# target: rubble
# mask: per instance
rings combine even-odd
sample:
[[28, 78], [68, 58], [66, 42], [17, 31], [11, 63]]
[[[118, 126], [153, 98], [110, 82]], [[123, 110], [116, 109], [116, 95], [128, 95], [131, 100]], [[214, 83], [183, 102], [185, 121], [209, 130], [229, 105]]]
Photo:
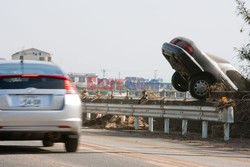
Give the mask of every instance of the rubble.
[[[101, 117], [97, 115], [92, 120], [88, 121], [84, 121], [83, 125], [86, 126], [93, 126], [97, 128], [118, 129], [120, 128], [125, 129], [134, 129], [134, 117], [132, 116], [127, 116], [124, 122], [121, 121], [121, 116], [115, 115], [105, 115], [101, 116]], [[139, 126], [141, 129], [145, 129], [147, 128], [147, 124], [145, 120], [141, 117], [139, 119]]]
[[[235, 122], [231, 127], [231, 136], [236, 137], [250, 137], [250, 100], [250, 92], [216, 92], [216, 99], [212, 91], [212, 97], [206, 100], [196, 100], [192, 99], [188, 100], [179, 100], [163, 98], [159, 98], [149, 91], [143, 90], [141, 98], [136, 99], [132, 99], [128, 94], [124, 99], [116, 99], [110, 96], [109, 98], [102, 97], [99, 91], [97, 91], [95, 97], [90, 97], [82, 98], [82, 101], [88, 103], [102, 103], [125, 104], [132, 104], [155, 105], [189, 105], [200, 106], [204, 105], [209, 106], [214, 106], [218, 107], [222, 109], [229, 106], [234, 106]], [[94, 120], [84, 123], [85, 126], [91, 126], [95, 125], [101, 128], [116, 128], [133, 129], [134, 125], [134, 121], [132, 116], [126, 117], [125, 122], [121, 122], [120, 116], [114, 115], [105, 115], [101, 117], [95, 117]], [[223, 125], [219, 125], [215, 123], [212, 123], [208, 126], [213, 137], [219, 136], [223, 136]], [[163, 128], [163, 118], [155, 118], [154, 129], [157, 130], [157, 129], [162, 130]], [[194, 131], [201, 131], [201, 127], [200, 123], [195, 123], [194, 121], [190, 121], [188, 125], [193, 124], [189, 130]], [[180, 120], [173, 120], [171, 125], [175, 125], [172, 130], [180, 130], [181, 127]], [[147, 128], [147, 118], [140, 118], [140, 126], [143, 130]]]

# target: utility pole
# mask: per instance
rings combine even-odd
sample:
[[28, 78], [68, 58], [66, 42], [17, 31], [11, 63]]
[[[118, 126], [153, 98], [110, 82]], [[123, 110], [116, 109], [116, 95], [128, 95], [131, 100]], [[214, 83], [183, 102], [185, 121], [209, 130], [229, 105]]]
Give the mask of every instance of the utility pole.
[[[120, 81], [120, 73], [119, 71], [118, 78], [119, 79], [117, 83], [120, 87], [121, 82]], [[119, 87], [120, 91], [120, 95], [121, 93], [121, 89]]]
[[103, 74], [103, 78], [105, 78], [105, 75], [106, 71], [107, 70], [103, 69], [101, 70]]
[[154, 78], [156, 81], [157, 75], [158, 70], [154, 70]]

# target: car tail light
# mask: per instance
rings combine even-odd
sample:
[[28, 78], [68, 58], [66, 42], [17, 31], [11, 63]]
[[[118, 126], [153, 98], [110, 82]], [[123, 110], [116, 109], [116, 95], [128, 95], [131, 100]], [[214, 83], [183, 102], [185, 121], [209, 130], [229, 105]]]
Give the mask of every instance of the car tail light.
[[62, 125], [58, 126], [58, 128], [72, 128], [69, 126], [65, 125]]
[[194, 51], [193, 47], [189, 44], [188, 43], [183, 41], [184, 42], [179, 43], [181, 44], [177, 46], [179, 46], [185, 50], [191, 55]]
[[177, 44], [180, 40], [176, 38], [174, 38], [174, 39], [170, 41], [170, 43], [175, 44]]
[[193, 54], [194, 50], [192, 46], [188, 43], [182, 40], [176, 38], [172, 40], [171, 39], [170, 43], [174, 44], [182, 48], [190, 54], [190, 55]]
[[25, 74], [21, 75], [21, 77], [38, 77], [40, 75], [36, 74]]
[[67, 94], [73, 94], [77, 93], [76, 88], [77, 87], [73, 84], [75, 83], [72, 83], [72, 81], [68, 79], [65, 79], [64, 82], [64, 88], [67, 92]]

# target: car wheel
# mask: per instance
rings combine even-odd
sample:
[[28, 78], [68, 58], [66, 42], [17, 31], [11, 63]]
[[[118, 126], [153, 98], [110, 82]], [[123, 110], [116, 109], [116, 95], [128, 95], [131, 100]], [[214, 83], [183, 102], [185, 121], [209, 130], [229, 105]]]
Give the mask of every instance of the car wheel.
[[177, 91], [184, 92], [188, 91], [188, 84], [183, 78], [180, 74], [179, 72], [175, 72], [172, 76], [172, 77], [171, 81], [173, 86]]
[[189, 83], [189, 91], [192, 96], [197, 99], [204, 99], [208, 97], [209, 97], [209, 89], [212, 82], [211, 81], [208, 77], [204, 76], [197, 76], [193, 78], [192, 77]]
[[55, 144], [51, 141], [47, 140], [43, 140], [42, 143], [44, 147], [51, 147]]
[[76, 138], [70, 138], [68, 137], [65, 143], [65, 148], [67, 152], [76, 152], [78, 147], [78, 137]]

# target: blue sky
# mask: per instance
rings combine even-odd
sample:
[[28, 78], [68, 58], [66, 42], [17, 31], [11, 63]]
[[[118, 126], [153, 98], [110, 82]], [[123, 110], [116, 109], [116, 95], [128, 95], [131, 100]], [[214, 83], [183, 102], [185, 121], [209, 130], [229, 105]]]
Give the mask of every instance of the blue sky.
[[40, 49], [53, 54], [53, 61], [60, 66], [67, 72], [77, 72], [81, 73], [94, 72], [101, 76], [101, 70], [105, 68], [107, 77], [118, 78], [119, 71], [122, 79], [127, 76], [141, 76], [153, 79], [155, 70], [157, 70], [157, 76], [169, 81], [173, 72], [169, 64], [161, 54], [161, 47], [164, 42], [168, 42], [173, 38], [177, 36], [184, 36], [193, 40], [203, 51], [212, 53], [225, 58], [234, 64], [238, 66], [238, 60], [233, 47], [238, 47], [247, 40], [247, 36], [243, 34], [239, 31], [243, 24], [242, 19], [236, 15], [236, 4], [234, 0], [211, 0], [207, 1], [195, 0], [125, 0], [33, 0], [0, 0], [0, 57], [10, 59], [10, 55], [23, 49], [34, 48]]

